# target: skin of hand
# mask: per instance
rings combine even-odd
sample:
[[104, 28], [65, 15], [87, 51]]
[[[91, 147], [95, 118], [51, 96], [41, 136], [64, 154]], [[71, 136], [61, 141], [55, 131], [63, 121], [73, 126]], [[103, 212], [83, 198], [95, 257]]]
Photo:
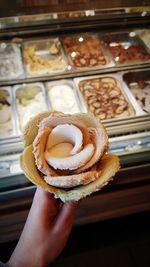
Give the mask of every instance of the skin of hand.
[[67, 241], [72, 227], [74, 214], [77, 206], [78, 206], [78, 202], [69, 202], [63, 203], [59, 200], [56, 200], [53, 195], [45, 191], [41, 188], [37, 188], [30, 211], [19, 241], [8, 263], [8, 266], [13, 267], [35, 267], [42, 267], [46, 266], [56, 258], [60, 253], [63, 249]]

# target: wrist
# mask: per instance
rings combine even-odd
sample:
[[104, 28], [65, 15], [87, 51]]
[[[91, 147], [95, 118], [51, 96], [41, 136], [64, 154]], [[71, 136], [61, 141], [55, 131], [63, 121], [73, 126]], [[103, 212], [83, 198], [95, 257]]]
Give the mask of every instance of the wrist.
[[33, 255], [31, 259], [27, 258], [29, 257], [23, 258], [15, 257], [13, 254], [10, 259], [6, 265], [3, 266], [8, 267], [25, 267], [29, 266], [36, 267], [44, 267], [46, 266], [45, 261], [44, 259], [42, 263], [42, 258], [38, 259], [40, 258], [38, 256], [34, 257]]
[[10, 266], [6, 263], [4, 263], [0, 261], [0, 267], [8, 267]]

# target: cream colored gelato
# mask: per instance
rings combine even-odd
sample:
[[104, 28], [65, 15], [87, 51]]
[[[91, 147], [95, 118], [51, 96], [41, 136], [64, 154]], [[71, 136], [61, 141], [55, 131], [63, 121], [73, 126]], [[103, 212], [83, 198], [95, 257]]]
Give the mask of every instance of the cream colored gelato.
[[65, 84], [61, 84], [59, 85], [49, 86], [48, 94], [52, 108], [53, 110], [60, 111], [66, 113], [71, 113], [69, 114], [78, 113], [79, 111], [79, 107], [76, 101], [75, 96], [73, 90], [69, 85]]
[[5, 89], [0, 89], [0, 138], [6, 138], [12, 135], [13, 127], [12, 121], [11, 110], [10, 97], [8, 91], [4, 90]]
[[41, 41], [30, 42], [25, 45], [23, 51], [24, 60], [26, 65], [26, 67], [28, 74], [33, 75], [41, 75], [50, 74], [56, 72], [61, 72], [65, 71], [66, 67], [66, 61], [65, 63], [64, 57], [61, 51], [60, 44], [59, 40], [56, 38], [57, 39], [52, 39]]

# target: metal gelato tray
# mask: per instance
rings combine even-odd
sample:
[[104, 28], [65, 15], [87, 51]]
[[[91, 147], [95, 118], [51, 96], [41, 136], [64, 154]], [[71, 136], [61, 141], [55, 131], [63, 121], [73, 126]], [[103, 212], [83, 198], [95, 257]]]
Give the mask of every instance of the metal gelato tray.
[[46, 87], [47, 91], [46, 90], [49, 107], [53, 110], [61, 111], [61, 112], [73, 114], [74, 113], [78, 113], [83, 110], [82, 109], [80, 101], [77, 95], [76, 89], [72, 80], [64, 80], [66, 79], [62, 80], [49, 82], [46, 83]]
[[16, 133], [15, 122], [14, 113], [14, 109], [12, 96], [12, 92], [11, 87], [0, 87], [0, 140], [3, 140], [8, 138], [15, 137]]
[[18, 44], [4, 42], [0, 42], [0, 81], [9, 80], [19, 78], [23, 78], [24, 76], [24, 71], [22, 59], [21, 54], [20, 45]]
[[50, 39], [34, 40], [26, 42], [23, 45], [23, 56], [25, 68], [26, 68], [27, 76], [47, 75], [51, 75], [55, 73], [62, 73], [66, 71], [67, 67], [66, 59], [62, 48], [60, 43], [59, 38], [52, 38]]
[[135, 30], [136, 34], [138, 35], [141, 40], [142, 38], [142, 40], [149, 49], [150, 49], [150, 29], [142, 29], [138, 30]]
[[122, 73], [122, 78], [128, 88], [133, 95], [137, 102], [140, 107], [145, 114], [150, 113], [150, 69], [146, 69], [148, 70], [142, 70], [130, 71]]
[[77, 87], [78, 93], [86, 112], [90, 112], [94, 114], [94, 115], [102, 120], [123, 119], [129, 117], [134, 117], [142, 114], [142, 111], [135, 101], [134, 96], [132, 102], [132, 95], [128, 89], [124, 85], [119, 75], [117, 74], [107, 74], [109, 75], [89, 76], [90, 77], [75, 78], [74, 80]]
[[48, 110], [46, 102], [45, 91], [44, 85], [41, 83], [30, 83], [28, 84], [20, 84], [13, 87], [14, 105], [15, 106], [16, 118], [17, 131], [18, 135], [20, 135], [27, 122], [33, 117], [41, 112]]
[[135, 32], [124, 32], [120, 33], [110, 33], [103, 35], [103, 39], [106, 44], [108, 49], [111, 54], [114, 61], [116, 65], [120, 65], [127, 64], [127, 65], [132, 64], [143, 63], [150, 62], [150, 51], [146, 45], [143, 42], [136, 34]]
[[70, 69], [79, 70], [83, 70], [100, 69], [114, 66], [114, 63], [109, 53], [106, 49], [105, 46], [97, 33], [84, 33], [82, 34], [70, 35], [66, 37], [63, 37], [62, 41], [66, 55], [70, 64]]

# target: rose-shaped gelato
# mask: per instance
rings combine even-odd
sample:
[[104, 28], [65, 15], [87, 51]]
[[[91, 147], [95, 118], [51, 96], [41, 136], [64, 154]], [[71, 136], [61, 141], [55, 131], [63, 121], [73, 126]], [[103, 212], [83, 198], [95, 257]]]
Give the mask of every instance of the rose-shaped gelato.
[[114, 155], [104, 155], [108, 147], [108, 139], [107, 132], [98, 119], [88, 114], [79, 114], [71, 115], [55, 112], [54, 113], [46, 112], [37, 116], [28, 123], [24, 131], [25, 147], [24, 151], [21, 157], [21, 165], [27, 177], [34, 183], [41, 186], [50, 192], [54, 194], [56, 198], [60, 197], [62, 201], [74, 200], [78, 200], [98, 190], [107, 183], [118, 170], [120, 165], [118, 157]]

